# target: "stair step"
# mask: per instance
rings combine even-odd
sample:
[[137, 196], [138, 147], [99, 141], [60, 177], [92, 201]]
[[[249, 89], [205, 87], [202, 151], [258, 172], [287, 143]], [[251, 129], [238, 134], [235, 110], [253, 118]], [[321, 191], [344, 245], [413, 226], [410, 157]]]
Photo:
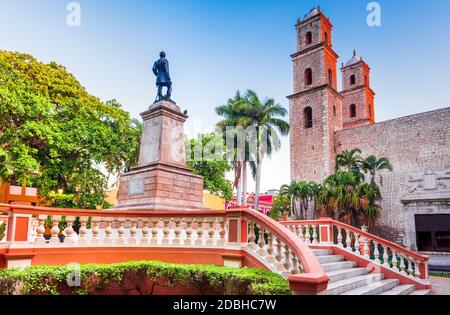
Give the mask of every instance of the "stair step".
[[321, 264], [322, 268], [324, 271], [326, 273], [334, 271], [342, 270], [351, 268], [355, 266], [356, 264], [355, 262], [351, 261], [341, 261], [337, 262], [325, 263]]
[[426, 289], [422, 290], [418, 290], [414, 291], [408, 295], [430, 295], [431, 290], [430, 292], [430, 290], [425, 290]]
[[365, 268], [348, 268], [350, 269], [346, 269], [329, 272], [326, 274], [330, 277], [329, 283], [347, 279], [358, 276], [368, 274], [370, 271]]
[[343, 261], [343, 256], [337, 255], [327, 255], [325, 256], [318, 256], [317, 258], [318, 260], [321, 264], [335, 262]]
[[408, 295], [415, 291], [415, 285], [411, 284], [406, 284], [408, 285], [399, 285], [395, 287], [394, 288], [384, 292], [380, 295]]
[[377, 281], [374, 282], [358, 288], [345, 292], [341, 295], [378, 295], [386, 291], [390, 290], [398, 285], [401, 282], [397, 279], [387, 279], [383, 280]]
[[379, 281], [383, 279], [384, 275], [376, 273], [370, 273], [372, 274], [354, 277], [347, 279], [342, 280], [331, 283], [329, 283], [327, 290], [327, 295], [338, 295], [367, 285], [376, 281]]
[[331, 253], [331, 251], [327, 249], [314, 249], [312, 250], [316, 257], [317, 256], [323, 256], [330, 255]]

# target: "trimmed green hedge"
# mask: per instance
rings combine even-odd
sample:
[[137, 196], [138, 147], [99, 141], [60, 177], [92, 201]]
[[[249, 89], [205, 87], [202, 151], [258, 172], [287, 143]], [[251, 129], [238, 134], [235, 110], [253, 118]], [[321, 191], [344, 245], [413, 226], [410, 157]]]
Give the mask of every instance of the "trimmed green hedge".
[[441, 271], [433, 271], [429, 273], [429, 276], [437, 277], [450, 278], [450, 272], [446, 271], [447, 272]]
[[211, 265], [191, 265], [171, 264], [153, 261], [145, 261], [141, 262], [131, 262], [105, 265], [95, 264], [79, 265], [81, 287], [68, 287], [67, 280], [74, 273], [74, 267], [66, 266], [35, 266], [24, 269], [6, 269], [0, 270], [0, 295], [20, 294], [29, 295], [58, 295], [62, 294], [81, 295], [93, 295], [108, 292], [108, 288], [119, 287], [126, 292], [134, 290], [142, 294], [150, 294], [153, 290], [143, 293], [142, 287], [146, 279], [153, 283], [163, 287], [181, 286], [185, 288], [194, 288], [205, 294], [213, 292], [217, 294], [236, 295], [287, 295], [291, 294], [288, 282], [280, 276], [265, 270], [248, 268], [241, 269]]

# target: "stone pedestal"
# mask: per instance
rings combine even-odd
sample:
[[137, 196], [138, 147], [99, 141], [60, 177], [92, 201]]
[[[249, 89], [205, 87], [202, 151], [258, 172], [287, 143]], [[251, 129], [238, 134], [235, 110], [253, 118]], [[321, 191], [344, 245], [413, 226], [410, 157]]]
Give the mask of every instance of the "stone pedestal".
[[193, 174], [192, 170], [186, 167], [184, 132], [183, 126], [187, 116], [182, 113], [176, 104], [168, 101], [161, 101], [152, 105], [148, 110], [141, 114], [144, 121], [144, 130], [141, 142], [139, 161], [138, 166], [121, 176], [118, 200], [118, 204], [114, 209], [135, 210], [196, 210], [203, 209], [203, 178]]

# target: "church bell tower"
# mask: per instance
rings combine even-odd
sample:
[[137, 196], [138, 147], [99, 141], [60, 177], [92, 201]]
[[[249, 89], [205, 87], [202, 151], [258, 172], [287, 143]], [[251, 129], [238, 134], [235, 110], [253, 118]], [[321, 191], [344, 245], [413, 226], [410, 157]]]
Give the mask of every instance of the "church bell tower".
[[294, 79], [294, 93], [287, 97], [290, 101], [291, 147], [291, 180], [296, 181], [313, 181], [320, 182], [334, 171], [334, 158], [335, 154], [334, 139], [335, 131], [342, 129], [342, 97], [337, 91], [337, 62], [338, 56], [332, 48], [332, 30], [333, 26], [328, 18], [317, 8], [313, 8], [303, 19], [299, 19], [296, 25], [297, 33], [297, 52], [292, 55]]

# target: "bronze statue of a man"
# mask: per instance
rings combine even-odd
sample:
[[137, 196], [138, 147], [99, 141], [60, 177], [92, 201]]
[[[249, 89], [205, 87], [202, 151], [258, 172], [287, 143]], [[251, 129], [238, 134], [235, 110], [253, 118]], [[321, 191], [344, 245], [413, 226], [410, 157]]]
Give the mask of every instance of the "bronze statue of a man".
[[[166, 57], [165, 59], [166, 55], [164, 51], [160, 53], [160, 59], [155, 62], [153, 68], [153, 74], [157, 77], [156, 81], [156, 85], [158, 88], [158, 95], [156, 101], [167, 100], [171, 100], [172, 86], [172, 82], [170, 77], [169, 68], [169, 63]], [[162, 90], [163, 86], [167, 88], [167, 92], [165, 96], [162, 94]]]

